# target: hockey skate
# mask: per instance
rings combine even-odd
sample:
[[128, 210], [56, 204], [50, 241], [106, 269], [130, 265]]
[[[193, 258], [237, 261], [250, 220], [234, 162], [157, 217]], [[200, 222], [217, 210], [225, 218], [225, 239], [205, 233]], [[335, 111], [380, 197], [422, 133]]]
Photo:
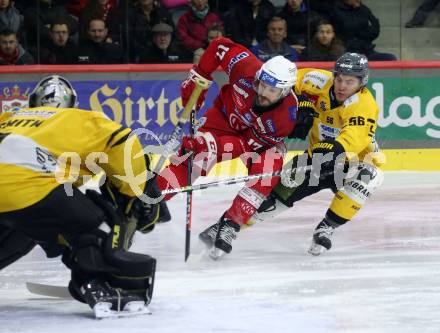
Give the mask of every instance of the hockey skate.
[[80, 288], [80, 293], [89, 306], [93, 309], [95, 317], [98, 319], [116, 317], [123, 317], [147, 314], [151, 313], [146, 306], [144, 298], [140, 295], [124, 290], [113, 288], [106, 282], [99, 279], [94, 279], [83, 284]]
[[225, 255], [230, 253], [232, 249], [232, 245], [231, 244], [234, 239], [236, 239], [236, 233], [240, 231], [240, 226], [236, 223], [229, 219], [224, 217], [222, 217], [219, 222], [218, 225], [219, 230], [218, 231], [215, 239], [214, 246], [211, 250], [209, 254], [210, 258], [217, 260]]
[[332, 247], [332, 243], [331, 240], [335, 227], [331, 225], [332, 224], [324, 219], [317, 225], [314, 231], [313, 236], [312, 243], [309, 249], [308, 248], [308, 253], [312, 255], [317, 256], [324, 252]]
[[215, 245], [214, 244], [218, 231], [219, 222], [217, 222], [209, 227], [199, 234], [199, 239], [206, 247], [210, 248]]

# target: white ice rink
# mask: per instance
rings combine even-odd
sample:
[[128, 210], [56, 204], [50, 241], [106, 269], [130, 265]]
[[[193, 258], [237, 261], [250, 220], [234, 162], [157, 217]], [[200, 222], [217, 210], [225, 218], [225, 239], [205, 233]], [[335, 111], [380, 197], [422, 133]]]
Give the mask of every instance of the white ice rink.
[[[323, 192], [304, 200], [275, 220], [256, 225], [239, 233], [231, 254], [218, 263], [207, 259], [189, 264], [184, 264], [184, 197], [177, 197], [169, 204], [173, 214], [173, 222], [159, 225], [153, 233], [136, 236], [135, 250], [149, 254], [159, 259], [154, 296], [150, 307], [153, 315], [127, 319], [94, 320], [89, 306], [73, 301], [44, 298], [28, 293], [25, 288], [26, 281], [66, 285], [69, 275], [58, 260], [46, 260], [38, 249], [0, 273], [0, 332], [115, 333], [156, 332], [183, 333], [211, 332], [288, 333], [314, 332], [389, 333], [440, 332], [440, 173], [387, 173], [384, 185], [371, 199], [356, 219], [335, 232], [334, 249], [317, 258], [306, 254], [313, 229], [322, 217], [328, 206], [331, 192]], [[217, 219], [228, 206], [239, 187], [210, 189], [195, 197], [192, 245], [193, 254], [200, 251], [196, 235]]]

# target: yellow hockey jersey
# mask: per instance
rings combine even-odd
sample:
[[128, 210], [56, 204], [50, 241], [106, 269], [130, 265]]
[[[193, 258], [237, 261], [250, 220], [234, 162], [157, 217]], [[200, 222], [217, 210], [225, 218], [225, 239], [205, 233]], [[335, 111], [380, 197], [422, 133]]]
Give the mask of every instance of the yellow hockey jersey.
[[349, 158], [357, 157], [361, 161], [369, 162], [378, 165], [381, 163], [378, 157], [379, 149], [375, 139], [375, 134], [379, 112], [378, 105], [369, 90], [365, 87], [349, 98], [341, 105], [337, 105], [332, 97], [333, 76], [331, 72], [325, 70], [308, 68], [298, 70], [298, 78], [295, 87], [296, 94], [305, 94], [313, 101], [318, 115], [315, 119], [309, 135], [309, 156], [311, 153], [311, 148], [318, 142], [327, 139], [334, 139], [342, 145]]
[[73, 183], [76, 187], [103, 170], [110, 182], [118, 188], [121, 193], [132, 197], [143, 192], [147, 177], [147, 165], [145, 157], [141, 154], [142, 146], [136, 136], [128, 136], [132, 131], [107, 118], [104, 113], [71, 108], [38, 107], [0, 114], [0, 213], [21, 209], [36, 203], [45, 197], [56, 187], [64, 183]]

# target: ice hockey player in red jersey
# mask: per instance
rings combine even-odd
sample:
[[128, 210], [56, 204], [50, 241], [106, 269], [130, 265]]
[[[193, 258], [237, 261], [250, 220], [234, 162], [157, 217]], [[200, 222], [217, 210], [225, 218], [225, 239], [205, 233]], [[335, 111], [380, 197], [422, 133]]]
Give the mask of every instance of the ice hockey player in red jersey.
[[[183, 102], [185, 106], [195, 88], [195, 79], [204, 80], [211, 84], [212, 79], [211, 74], [220, 66], [229, 77], [229, 82], [222, 87], [213, 104], [205, 114], [205, 122], [198, 130], [194, 137], [183, 137], [179, 159], [174, 159], [173, 163], [161, 172], [158, 181], [159, 189], [176, 188], [187, 185], [188, 162], [184, 159], [183, 152], [192, 152], [194, 156], [192, 179], [206, 175], [217, 162], [239, 158], [244, 162], [250, 175], [281, 171], [283, 163], [283, 157], [286, 151], [284, 140], [288, 136], [305, 138], [311, 124], [309, 117], [302, 115], [304, 111], [298, 110], [298, 100], [292, 90], [296, 81], [297, 71], [295, 64], [281, 56], [277, 56], [263, 63], [244, 47], [226, 38], [221, 37], [212, 41], [197, 65], [190, 72], [188, 78], [181, 83], [181, 93]], [[210, 256], [215, 259], [232, 250], [231, 243], [242, 225], [249, 219], [278, 182], [280, 177], [272, 177], [248, 184], [240, 190], [229, 209], [222, 215], [219, 221], [201, 233], [198, 237], [211, 249]], [[204, 93], [197, 101], [196, 109], [200, 108], [204, 100]]]

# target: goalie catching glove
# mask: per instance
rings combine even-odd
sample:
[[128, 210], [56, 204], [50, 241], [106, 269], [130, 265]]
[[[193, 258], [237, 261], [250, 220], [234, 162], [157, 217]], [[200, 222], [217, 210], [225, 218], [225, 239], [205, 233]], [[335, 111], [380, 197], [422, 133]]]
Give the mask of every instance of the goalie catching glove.
[[298, 103], [298, 108], [296, 114], [296, 124], [294, 130], [289, 134], [288, 138], [296, 138], [304, 140], [307, 136], [313, 124], [314, 118], [318, 116], [317, 112], [315, 110], [313, 102], [305, 95], [297, 95]]
[[[108, 201], [112, 203], [115, 208], [120, 210], [129, 221], [136, 221], [136, 230], [137, 230], [143, 233], [147, 233], [153, 230], [155, 224], [159, 218], [160, 208], [160, 204], [158, 203], [152, 204], [144, 202], [136, 197], [129, 197], [119, 192], [118, 189], [108, 182], [106, 182], [100, 189], [103, 197]], [[149, 198], [159, 198], [161, 194], [157, 186], [156, 178], [149, 180], [144, 191]]]
[[[198, 82], [203, 82], [203, 86], [209, 87], [212, 82], [212, 76], [205, 73], [196, 65], [190, 70], [188, 77], [181, 83], [180, 91], [181, 93], [182, 103], [185, 108], [192, 94], [195, 89]], [[195, 107], [196, 111], [200, 110], [204, 102], [207, 89], [203, 89], [198, 98]]]

